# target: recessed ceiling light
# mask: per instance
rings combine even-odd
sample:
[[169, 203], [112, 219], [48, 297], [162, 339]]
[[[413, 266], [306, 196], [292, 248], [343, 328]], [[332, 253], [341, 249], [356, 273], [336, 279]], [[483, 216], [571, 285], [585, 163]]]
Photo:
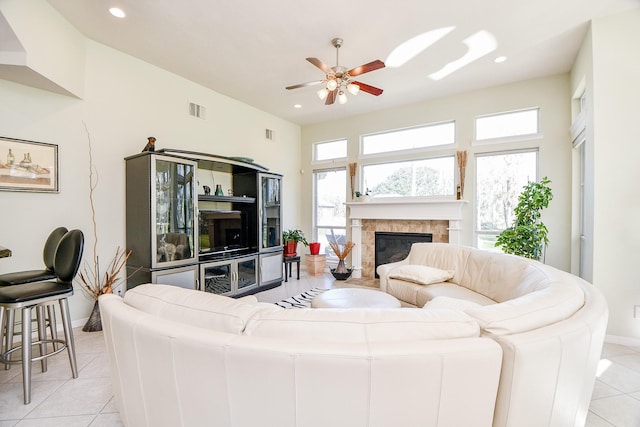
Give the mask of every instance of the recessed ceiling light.
[[496, 63], [501, 63], [506, 61], [507, 59], [507, 57], [505, 56], [499, 56], [494, 59], [495, 64]]
[[113, 7], [109, 9], [109, 12], [114, 16], [119, 18], [123, 18], [127, 16], [126, 15], [125, 13], [122, 9], [115, 7]]
[[300, 104], [296, 104], [295, 103], [294, 108], [298, 109], [302, 108], [302, 105]]

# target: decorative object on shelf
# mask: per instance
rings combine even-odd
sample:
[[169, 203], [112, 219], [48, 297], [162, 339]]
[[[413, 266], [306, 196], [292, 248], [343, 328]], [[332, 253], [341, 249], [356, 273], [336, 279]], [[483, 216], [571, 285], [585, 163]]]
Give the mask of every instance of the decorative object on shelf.
[[516, 217], [512, 226], [507, 228], [498, 235], [495, 247], [501, 247], [504, 252], [521, 256], [532, 259], [544, 261], [544, 257], [549, 240], [547, 236], [548, 230], [544, 223], [540, 221], [541, 210], [548, 207], [549, 202], [553, 197], [552, 190], [548, 185], [551, 181], [545, 176], [539, 182], [530, 182], [524, 186], [514, 211]]
[[81, 289], [90, 297], [94, 300], [94, 306], [90, 316], [83, 328], [83, 331], [88, 332], [101, 331], [102, 329], [98, 301], [99, 296], [103, 294], [113, 293], [113, 287], [119, 283], [121, 279], [120, 274], [132, 252], [122, 249], [118, 246], [115, 254], [108, 266], [105, 275], [101, 276], [100, 272], [99, 257], [97, 253], [98, 241], [96, 214], [93, 195], [98, 183], [97, 172], [95, 169], [93, 162], [91, 140], [89, 132], [85, 123], [83, 121], [88, 140], [89, 164], [89, 199], [93, 229], [94, 244], [93, 245], [93, 258], [90, 263], [86, 261], [78, 274], [78, 279], [82, 285]]
[[285, 88], [288, 90], [320, 84], [325, 86], [317, 92], [318, 97], [328, 105], [334, 104], [337, 98], [339, 104], [345, 104], [348, 100], [345, 90], [355, 96], [361, 90], [375, 96], [379, 96], [383, 93], [382, 89], [375, 87], [353, 80], [352, 77], [358, 76], [385, 67], [384, 61], [376, 60], [348, 70], [344, 67], [339, 65], [339, 51], [344, 41], [340, 38], [333, 38], [330, 43], [336, 48], [336, 65], [332, 67], [328, 66], [320, 60], [316, 58], [305, 58], [313, 65], [322, 70], [325, 74], [325, 79], [289, 86]]
[[322, 245], [318, 242], [311, 242], [310, 244], [309, 242], [310, 254], [313, 255], [318, 255], [320, 251], [320, 246]]
[[44, 192], [59, 192], [58, 183], [58, 145], [1, 137], [0, 138], [0, 176], [0, 190], [15, 191]]
[[210, 195], [211, 191], [211, 188], [209, 186], [205, 185], [203, 187], [205, 196], [206, 195]]
[[297, 244], [301, 242], [304, 246], [308, 246], [309, 244], [304, 235], [303, 231], [296, 229], [289, 229], [284, 231], [282, 235], [282, 239], [284, 246], [284, 256], [288, 257], [297, 256]]
[[352, 199], [354, 196], [354, 185], [355, 177], [357, 169], [357, 162], [353, 162], [348, 164], [349, 174], [350, 178], [351, 194]]
[[216, 186], [215, 195], [218, 196], [223, 196], [224, 194], [221, 184], [217, 184]]
[[466, 150], [462, 151], [456, 151], [457, 162], [459, 170], [460, 183], [459, 188], [460, 197], [457, 198], [460, 199], [464, 196], [464, 188], [465, 178], [467, 159], [467, 151]]
[[352, 241], [348, 241], [342, 246], [334, 241], [329, 243], [329, 245], [339, 259], [338, 265], [335, 269], [331, 269], [332, 274], [336, 280], [345, 280], [349, 278], [352, 272], [352, 268], [347, 269], [345, 265], [344, 260], [349, 254], [355, 245]]
[[148, 141], [144, 148], [143, 148], [142, 152], [151, 152], [155, 151], [155, 144], [156, 138], [154, 137], [148, 137]]
[[359, 191], [356, 191], [355, 193], [356, 197], [356, 201], [362, 202], [366, 202], [369, 201], [370, 197], [370, 191], [367, 187], [364, 194]]

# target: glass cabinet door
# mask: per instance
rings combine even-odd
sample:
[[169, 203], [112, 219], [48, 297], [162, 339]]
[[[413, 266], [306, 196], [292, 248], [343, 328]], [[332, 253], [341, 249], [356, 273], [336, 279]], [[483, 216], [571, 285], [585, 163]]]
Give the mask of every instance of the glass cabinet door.
[[225, 294], [229, 293], [233, 290], [232, 285], [233, 272], [232, 267], [232, 263], [226, 263], [213, 264], [205, 265], [201, 265], [201, 273], [202, 287], [204, 291], [217, 294]]
[[152, 207], [154, 211], [152, 214], [155, 218], [155, 231], [152, 241], [155, 256], [153, 267], [185, 264], [194, 261], [197, 256], [197, 251], [194, 245], [195, 239], [196, 219], [194, 214], [195, 208], [195, 176], [196, 164], [192, 162], [156, 156], [152, 172], [155, 182]]
[[261, 249], [273, 248], [281, 246], [281, 207], [280, 202], [281, 200], [280, 177], [265, 175], [260, 174], [260, 180], [261, 224]]
[[237, 269], [237, 288], [238, 290], [252, 286], [257, 284], [256, 256], [245, 260], [238, 260]]

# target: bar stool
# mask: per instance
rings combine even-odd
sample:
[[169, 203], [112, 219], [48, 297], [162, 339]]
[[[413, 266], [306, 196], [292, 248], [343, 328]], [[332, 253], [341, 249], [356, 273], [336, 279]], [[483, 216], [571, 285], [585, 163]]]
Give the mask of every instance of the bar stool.
[[[52, 306], [59, 302], [65, 339], [61, 340], [56, 338], [48, 339], [40, 332], [38, 341], [32, 342], [32, 334], [30, 328], [22, 327], [22, 343], [15, 347], [3, 347], [0, 357], [0, 363], [9, 364], [21, 363], [23, 380], [24, 403], [29, 404], [31, 400], [31, 363], [47, 358], [67, 349], [73, 378], [78, 377], [73, 335], [68, 304], [68, 298], [73, 295], [73, 286], [72, 282], [79, 268], [83, 250], [84, 238], [81, 230], [73, 230], [66, 233], [60, 241], [57, 248], [54, 261], [54, 268], [56, 275], [56, 281], [47, 281], [0, 287], [0, 326], [5, 321], [5, 315], [15, 310], [22, 310], [22, 317], [23, 325], [29, 325], [31, 321], [31, 309], [35, 308]], [[32, 345], [39, 345], [42, 350], [40, 356], [32, 357]], [[11, 360], [11, 354], [20, 351], [22, 356], [20, 360]], [[54, 344], [53, 351], [47, 352], [46, 343]], [[44, 325], [40, 325], [40, 331], [44, 331]]]
[[[0, 274], [0, 286], [10, 286], [34, 282], [56, 279], [56, 275], [54, 269], [54, 262], [57, 247], [61, 239], [69, 230], [65, 227], [58, 227], [52, 231], [45, 242], [43, 250], [43, 255], [44, 269], [29, 270]], [[10, 311], [7, 316], [5, 340], [5, 348], [10, 348], [13, 338], [14, 333], [15, 315], [15, 311]], [[48, 316], [51, 334], [54, 339], [57, 338], [57, 332], [53, 326], [56, 324], [55, 315], [55, 311], [52, 306], [47, 306]], [[47, 323], [44, 319], [44, 307], [40, 307], [36, 315], [38, 324]], [[42, 370], [46, 372], [46, 359], [42, 359]], [[9, 369], [10, 364], [5, 364], [5, 369]], [[39, 334], [44, 333], [39, 328]], [[3, 326], [0, 322], [0, 331]]]

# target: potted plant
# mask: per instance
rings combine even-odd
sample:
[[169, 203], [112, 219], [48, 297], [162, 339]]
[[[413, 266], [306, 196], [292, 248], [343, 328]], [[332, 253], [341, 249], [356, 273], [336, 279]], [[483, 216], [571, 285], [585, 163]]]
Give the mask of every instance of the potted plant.
[[284, 246], [284, 257], [291, 257], [297, 255], [297, 244], [301, 242], [304, 246], [308, 246], [308, 242], [305, 237], [303, 231], [296, 229], [291, 229], [283, 231], [282, 239]]
[[549, 202], [553, 197], [551, 188], [547, 185], [551, 182], [546, 176], [539, 182], [530, 182], [524, 186], [518, 199], [518, 203], [514, 211], [516, 217], [513, 225], [501, 232], [498, 236], [495, 246], [501, 247], [504, 252], [538, 260], [543, 259], [548, 241], [548, 230], [544, 223], [540, 221], [541, 210], [548, 207]]

